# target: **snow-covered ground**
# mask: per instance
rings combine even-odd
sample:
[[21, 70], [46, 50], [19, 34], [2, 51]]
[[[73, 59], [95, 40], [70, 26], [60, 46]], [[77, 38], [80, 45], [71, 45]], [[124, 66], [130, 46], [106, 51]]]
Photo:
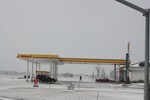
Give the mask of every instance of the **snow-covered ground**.
[[[0, 76], [0, 100], [143, 100], [143, 84], [130, 84], [132, 85], [124, 86], [122, 88], [122, 84], [106, 83], [95, 83], [91, 78], [87, 77], [83, 77], [83, 81], [82, 82], [78, 82], [79, 78], [77, 77], [70, 78], [64, 77], [58, 77], [59, 81], [54, 84], [39, 84], [39, 87], [33, 87], [33, 84], [34, 83], [25, 81], [25, 79], [18, 79], [19, 76]], [[75, 89], [73, 90], [68, 90], [67, 87], [69, 82], [73, 82], [75, 86]]]

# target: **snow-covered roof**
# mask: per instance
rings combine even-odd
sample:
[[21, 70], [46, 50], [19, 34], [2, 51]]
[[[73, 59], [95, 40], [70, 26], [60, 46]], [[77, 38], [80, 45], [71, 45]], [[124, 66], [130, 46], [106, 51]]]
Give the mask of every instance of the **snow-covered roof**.
[[144, 67], [129, 67], [129, 70], [132, 71], [144, 71]]
[[[135, 67], [140, 67], [139, 64], [141, 63], [145, 63], [145, 61], [141, 61], [133, 64], [130, 64]], [[150, 60], [149, 61], [150, 63]]]

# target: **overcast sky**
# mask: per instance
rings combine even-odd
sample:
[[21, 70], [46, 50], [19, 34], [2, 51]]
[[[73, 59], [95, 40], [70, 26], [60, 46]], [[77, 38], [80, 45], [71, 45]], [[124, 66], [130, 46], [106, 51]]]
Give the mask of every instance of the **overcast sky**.
[[[17, 54], [25, 53], [30, 54], [51, 54], [58, 55], [61, 57], [81, 57], [88, 58], [111, 59], [125, 59], [125, 54], [127, 51], [127, 43], [130, 42], [130, 56], [132, 63], [135, 63], [144, 60], [145, 19], [140, 12], [138, 12], [113, 0], [0, 0], [0, 64], [0, 70], [26, 71], [26, 62], [16, 58]], [[95, 65], [91, 66], [87, 65], [64, 65], [59, 67], [59, 73], [69, 72], [77, 74], [85, 73], [86, 74], [92, 74], [94, 69]], [[127, 0], [145, 9], [150, 8], [150, 0]], [[110, 65], [107, 69], [111, 69]]]

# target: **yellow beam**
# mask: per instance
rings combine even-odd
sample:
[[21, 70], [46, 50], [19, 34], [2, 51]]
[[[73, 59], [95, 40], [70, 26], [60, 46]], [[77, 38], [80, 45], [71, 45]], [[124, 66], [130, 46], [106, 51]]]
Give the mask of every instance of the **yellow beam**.
[[77, 62], [90, 63], [106, 63], [119, 64], [125, 64], [126, 62], [126, 60], [118, 59], [94, 59], [80, 58], [60, 58], [58, 59], [62, 62]]

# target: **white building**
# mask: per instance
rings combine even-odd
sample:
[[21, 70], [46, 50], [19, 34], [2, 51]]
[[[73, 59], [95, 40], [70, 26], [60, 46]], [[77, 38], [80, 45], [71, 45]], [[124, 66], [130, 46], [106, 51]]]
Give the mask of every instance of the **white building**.
[[[128, 72], [129, 77], [131, 82], [136, 81], [143, 80], [144, 82], [144, 67], [139, 66], [139, 64], [142, 62], [138, 62], [140, 63], [132, 64], [130, 66]], [[125, 81], [126, 80], [125, 77], [126, 79], [125, 74], [125, 70], [126, 70], [125, 66], [121, 66], [123, 67], [120, 67], [119, 71], [116, 72], [118, 73], [119, 72], [118, 78], [119, 80], [117, 81]]]

